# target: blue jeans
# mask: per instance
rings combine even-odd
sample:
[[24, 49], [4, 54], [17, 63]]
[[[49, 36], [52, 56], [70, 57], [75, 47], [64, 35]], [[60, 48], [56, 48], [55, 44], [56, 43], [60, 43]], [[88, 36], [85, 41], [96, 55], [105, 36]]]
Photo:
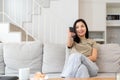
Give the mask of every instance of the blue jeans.
[[69, 77], [74, 78], [86, 78], [96, 76], [99, 69], [98, 69], [97, 65], [85, 56], [83, 54], [77, 53], [72, 53], [69, 57], [67, 62], [65, 63], [64, 68], [62, 72], [61, 77], [64, 77], [71, 78]]

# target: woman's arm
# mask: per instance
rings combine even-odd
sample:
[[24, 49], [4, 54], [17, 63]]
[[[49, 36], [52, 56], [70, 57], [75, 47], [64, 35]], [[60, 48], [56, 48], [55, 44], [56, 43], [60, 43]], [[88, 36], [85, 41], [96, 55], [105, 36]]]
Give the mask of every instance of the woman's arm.
[[73, 42], [73, 37], [71, 37], [75, 35], [75, 33], [71, 32], [69, 31], [71, 30], [68, 30], [68, 34], [67, 41], [67, 47], [71, 48], [73, 46], [74, 40]]
[[95, 62], [97, 59], [97, 49], [95, 48], [93, 48], [92, 55], [88, 57], [91, 61]]

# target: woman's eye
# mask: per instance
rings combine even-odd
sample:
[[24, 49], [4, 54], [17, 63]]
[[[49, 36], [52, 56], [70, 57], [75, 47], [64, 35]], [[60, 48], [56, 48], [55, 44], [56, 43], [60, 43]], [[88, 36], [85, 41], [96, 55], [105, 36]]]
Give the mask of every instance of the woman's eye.
[[85, 26], [82, 25], [81, 27], [83, 28]]
[[79, 26], [76, 26], [76, 30], [78, 27]]

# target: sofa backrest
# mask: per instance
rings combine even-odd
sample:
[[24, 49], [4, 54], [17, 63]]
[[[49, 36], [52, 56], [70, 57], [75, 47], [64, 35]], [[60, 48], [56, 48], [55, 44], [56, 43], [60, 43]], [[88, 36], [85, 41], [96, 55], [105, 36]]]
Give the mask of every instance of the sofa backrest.
[[[114, 44], [110, 43], [112, 44], [98, 44], [98, 57], [96, 62], [99, 68], [99, 72], [120, 72], [120, 48], [119, 44], [112, 43]], [[67, 61], [69, 54], [70, 56], [70, 49], [67, 48], [66, 56], [67, 54], [66, 59]]]
[[43, 59], [42, 72], [45, 73], [58, 73], [62, 72], [65, 61], [66, 49], [64, 44], [58, 44], [50, 43], [46, 43], [45, 45], [44, 43], [43, 54]]
[[40, 71], [38, 72], [49, 73], [58, 73], [62, 72], [63, 67], [65, 62], [65, 57], [66, 53], [65, 50], [65, 46], [64, 44], [60, 44], [48, 43], [44, 44], [44, 45], [39, 42], [33, 41], [35, 42], [30, 42], [14, 43], [0, 43], [0, 75], [4, 74], [7, 75], [14, 74], [18, 74], [19, 67], [20, 68], [24, 68], [29, 67], [30, 69], [31, 74], [35, 74], [33, 73]]
[[98, 55], [97, 64], [99, 68], [99, 72], [120, 72], [120, 46], [117, 44], [103, 44], [99, 45], [98, 51]]
[[[31, 73], [34, 73], [38, 71], [45, 73], [57, 73], [62, 72], [63, 67], [65, 62], [65, 59], [67, 59], [69, 55], [69, 50], [67, 50], [67, 55], [66, 52], [66, 46], [63, 44], [52, 44], [48, 43], [44, 44], [44, 46], [39, 42], [25, 42], [21, 43], [0, 43], [0, 75], [3, 74], [16, 74], [18, 73], [18, 69], [21, 68], [30, 67], [31, 71]], [[99, 68], [99, 72], [118, 72], [120, 69], [120, 46], [117, 44], [100, 44], [98, 50], [98, 57], [97, 62], [96, 62]]]
[[5, 66], [3, 56], [3, 43], [0, 43], [0, 75], [6, 74], [5, 73]]
[[24, 68], [28, 67], [30, 68], [30, 72], [33, 73], [37, 72], [38, 71], [42, 71], [42, 44], [39, 42], [23, 42], [21, 43], [4, 43], [3, 49], [4, 55], [3, 53], [4, 60], [5, 66], [6, 64], [5, 69], [5, 73], [6, 75], [13, 74], [18, 74], [19, 67], [20, 68]]

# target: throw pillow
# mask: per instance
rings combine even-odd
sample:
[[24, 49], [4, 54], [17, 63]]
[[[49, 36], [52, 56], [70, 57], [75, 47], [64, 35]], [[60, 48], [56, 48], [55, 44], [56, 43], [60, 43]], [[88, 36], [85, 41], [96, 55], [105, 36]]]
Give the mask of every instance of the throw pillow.
[[99, 68], [99, 72], [115, 72], [120, 71], [120, 46], [117, 44], [101, 44], [103, 45], [99, 45], [98, 54], [97, 64]]
[[5, 69], [5, 74], [18, 74], [19, 67], [20, 68], [25, 68], [29, 67], [30, 69], [31, 74], [32, 74], [38, 71], [41, 71], [42, 67], [42, 44], [38, 42], [36, 42], [32, 41], [34, 42], [29, 42], [13, 43], [8, 43], [4, 44], [3, 50], [4, 52], [4, 61], [6, 66]]
[[65, 60], [65, 52], [66, 52], [65, 48], [66, 50], [65, 45], [59, 44], [46, 43], [44, 46], [43, 54], [44, 52], [43, 57], [43, 61], [42, 72], [45, 73], [52, 73], [61, 72], [63, 69], [64, 64]]

